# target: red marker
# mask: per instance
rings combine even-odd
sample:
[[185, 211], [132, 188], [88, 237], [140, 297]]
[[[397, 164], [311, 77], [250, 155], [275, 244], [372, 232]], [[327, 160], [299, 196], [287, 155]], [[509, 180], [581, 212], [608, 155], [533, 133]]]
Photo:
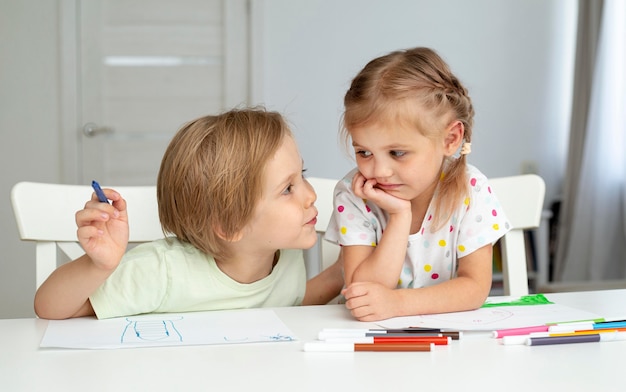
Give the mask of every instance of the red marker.
[[383, 343], [388, 344], [421, 343], [432, 343], [436, 345], [449, 345], [452, 339], [448, 336], [371, 336], [373, 337], [339, 338], [330, 338], [326, 339], [326, 343], [336, 343], [381, 344]]

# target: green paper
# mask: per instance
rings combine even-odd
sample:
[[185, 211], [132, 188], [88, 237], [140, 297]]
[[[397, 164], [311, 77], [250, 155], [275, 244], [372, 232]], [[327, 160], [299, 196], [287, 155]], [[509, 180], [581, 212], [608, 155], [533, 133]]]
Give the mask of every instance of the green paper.
[[534, 294], [520, 297], [519, 299], [507, 302], [497, 302], [491, 303], [487, 302], [480, 307], [484, 308], [494, 307], [509, 306], [519, 306], [534, 305], [553, 304], [542, 294]]

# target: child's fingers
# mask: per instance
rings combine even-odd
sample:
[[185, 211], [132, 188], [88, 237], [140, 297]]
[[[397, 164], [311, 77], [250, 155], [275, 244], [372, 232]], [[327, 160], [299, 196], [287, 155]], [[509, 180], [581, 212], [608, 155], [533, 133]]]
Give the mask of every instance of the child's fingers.
[[361, 188], [366, 180], [364, 176], [359, 172], [357, 172], [354, 176], [352, 180], [352, 184], [351, 184], [353, 189], [357, 188]]
[[[109, 205], [107, 209], [105, 206], [94, 208], [88, 204], [92, 203], [89, 201], [85, 208], [76, 212], [75, 217], [75, 221], [78, 227], [90, 225], [96, 222], [105, 222], [111, 219], [111, 214], [106, 210], [110, 210], [115, 217], [115, 215], [119, 214], [115, 208]], [[99, 204], [105, 204], [104, 202]]]
[[121, 211], [125, 211], [126, 207], [126, 203], [122, 196], [118, 192], [113, 189], [109, 188], [103, 188], [102, 190], [105, 195], [107, 199], [111, 201], [111, 204], [107, 203], [100, 202], [96, 193], [93, 191], [91, 199], [87, 204], [94, 203], [99, 203], [103, 205], [110, 205], [114, 206], [117, 210]]
[[102, 236], [104, 234], [102, 230], [94, 226], [82, 226], [77, 229], [77, 236], [78, 240], [82, 243], [87, 242], [93, 238]]
[[[110, 188], [102, 188], [102, 190], [104, 194], [108, 201], [109, 200], [114, 201], [119, 199], [122, 197], [116, 191]], [[101, 202], [96, 192], [92, 192], [91, 199], [92, 201], [96, 201]]]
[[342, 290], [341, 294], [347, 299], [362, 296], [366, 294], [367, 294], [366, 283], [367, 282], [357, 282], [351, 284], [347, 287]]
[[361, 198], [366, 198], [365, 194], [364, 193], [364, 187], [367, 182], [367, 180], [362, 174], [358, 173], [357, 173], [353, 179], [352, 185], [352, 189], [356, 196], [360, 197]]
[[370, 197], [376, 194], [377, 190], [374, 186], [378, 183], [374, 180], [366, 180], [363, 185], [362, 190], [364, 194], [370, 196]]

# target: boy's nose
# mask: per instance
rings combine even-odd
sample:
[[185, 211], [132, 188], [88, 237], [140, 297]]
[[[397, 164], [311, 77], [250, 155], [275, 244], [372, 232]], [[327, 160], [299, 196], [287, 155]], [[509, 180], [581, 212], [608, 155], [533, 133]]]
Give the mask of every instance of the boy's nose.
[[317, 199], [317, 195], [312, 185], [307, 181], [305, 181], [306, 187], [307, 188], [306, 203], [307, 207], [314, 205], [314, 204]]

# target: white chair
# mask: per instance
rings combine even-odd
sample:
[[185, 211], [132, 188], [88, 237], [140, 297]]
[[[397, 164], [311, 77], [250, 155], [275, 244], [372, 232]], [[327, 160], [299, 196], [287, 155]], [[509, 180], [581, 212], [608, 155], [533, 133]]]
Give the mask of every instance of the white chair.
[[[75, 213], [82, 208], [91, 197], [93, 190], [90, 186], [24, 182], [20, 182], [13, 186], [11, 193], [11, 199], [20, 238], [24, 241], [34, 241], [36, 245], [35, 259], [36, 269], [36, 288], [38, 288], [60, 263], [80, 257], [84, 252], [77, 240], [76, 232]], [[117, 190], [127, 202], [129, 219], [129, 241], [131, 245], [164, 237], [159, 221], [155, 186], [105, 186]]]
[[318, 210], [316, 229], [318, 236], [318, 240], [314, 247], [304, 252], [307, 272], [307, 278], [311, 278], [336, 261], [339, 254], [340, 246], [323, 240], [323, 236], [328, 226], [333, 210], [334, 189], [338, 180], [323, 178], [307, 177], [308, 182], [312, 185], [317, 195], [317, 199], [315, 204]]
[[539, 228], [545, 195], [545, 183], [540, 176], [532, 174], [514, 176], [489, 179], [489, 183], [501, 204], [512, 226], [511, 230], [500, 240], [504, 295], [517, 296], [528, 295], [528, 272], [525, 237], [524, 231]]
[[[524, 231], [539, 228], [545, 193], [545, 183], [541, 177], [532, 174], [489, 179], [489, 183], [501, 204], [513, 228], [500, 241], [503, 269], [503, 277], [504, 295], [520, 296], [529, 294], [525, 239]], [[316, 227], [318, 234], [318, 242], [313, 248], [305, 252], [305, 258], [307, 265], [307, 274], [309, 278], [314, 276], [336, 260], [340, 247], [321, 239], [328, 225], [333, 209], [333, 191], [338, 180], [310, 177], [307, 178], [317, 193], [316, 205], [319, 211]]]

